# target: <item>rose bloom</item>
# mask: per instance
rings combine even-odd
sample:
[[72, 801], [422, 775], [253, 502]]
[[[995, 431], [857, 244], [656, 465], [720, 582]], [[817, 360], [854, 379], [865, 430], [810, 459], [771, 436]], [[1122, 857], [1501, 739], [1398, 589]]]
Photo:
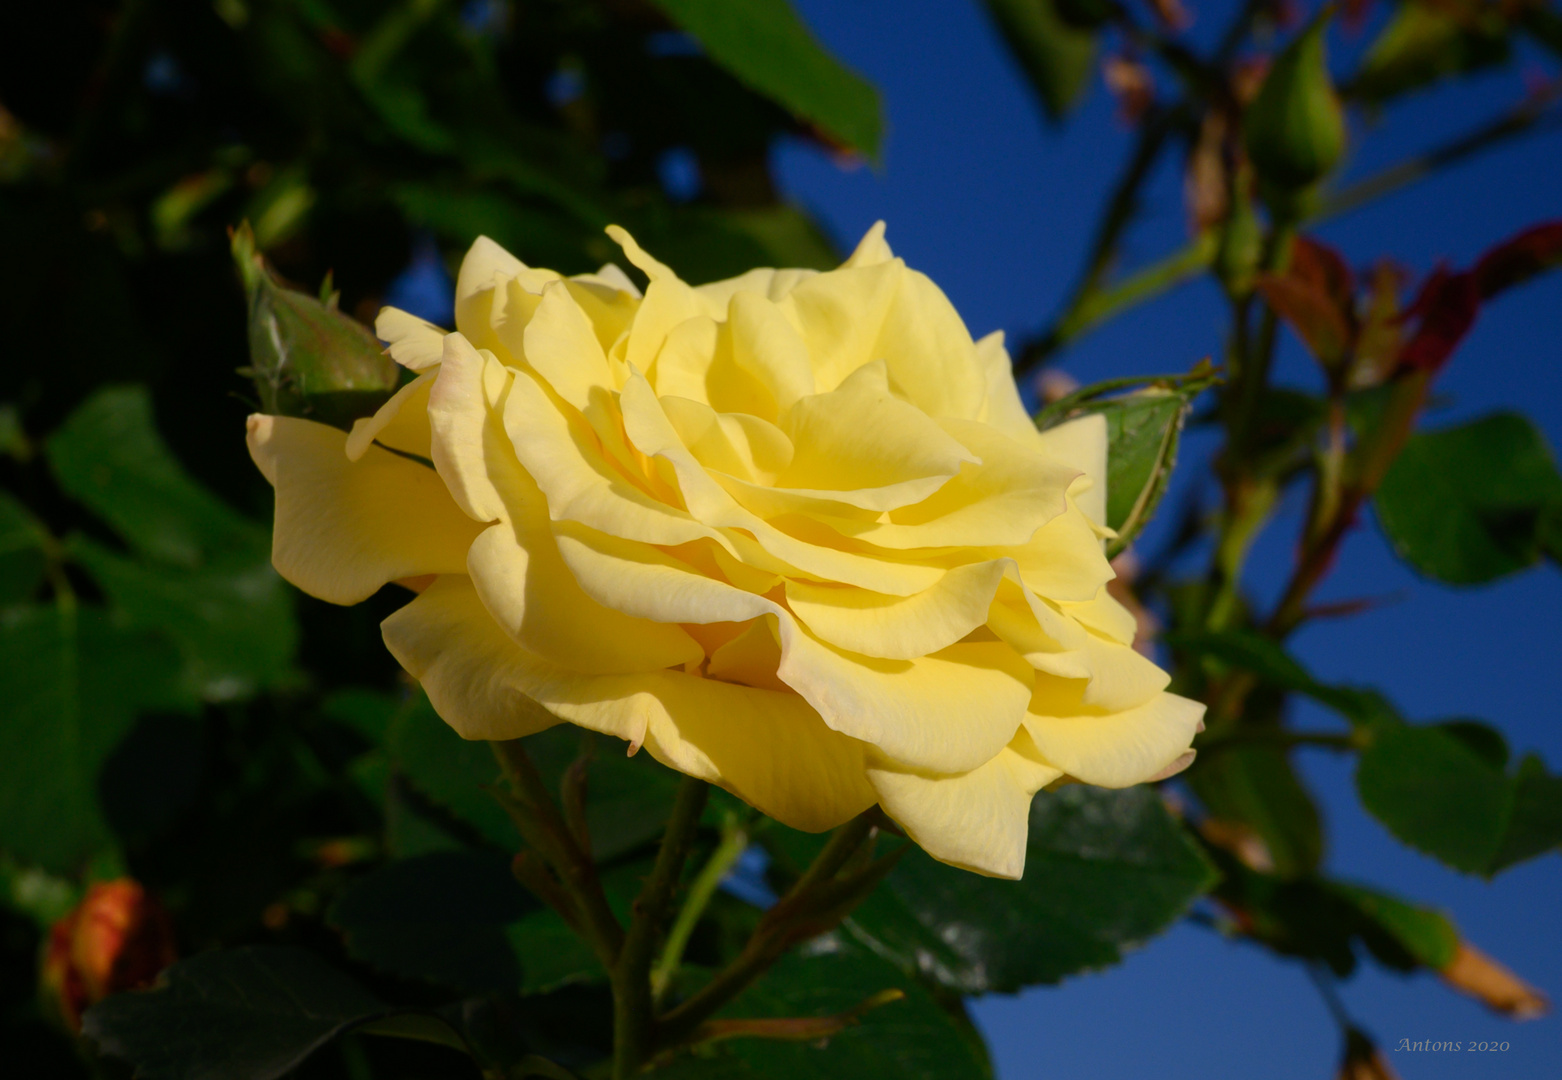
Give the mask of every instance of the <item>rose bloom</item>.
[[381, 625], [387, 646], [451, 726], [466, 739], [515, 739], [564, 721], [623, 739], [674, 769], [721, 786], [782, 823], [813, 832], [837, 826], [877, 803], [936, 859], [993, 876], [1016, 878], [1023, 872], [1030, 798], [1064, 777], [1111, 788], [1137, 784], [1185, 764], [1203, 706], [1164, 691], [1169, 676], [1132, 648], [1136, 619], [1104, 589], [1113, 574], [1103, 553], [1107, 434], [1099, 416], [1038, 432], [1020, 402], [1000, 333], [974, 341], [943, 292], [890, 253], [879, 224], [836, 271], [757, 269], [731, 280], [690, 287], [616, 226], [608, 231], [651, 282], [643, 296], [617, 267], [571, 278], [529, 267], [485, 238], [475, 242], [458, 275], [454, 334], [388, 307], [375, 328], [415, 379], [349, 433], [300, 418], [250, 417], [250, 453], [276, 489], [274, 565], [290, 582], [327, 601], [350, 605], [399, 580], [418, 595]]
[[45, 995], [70, 1030], [80, 1031], [83, 1011], [109, 995], [150, 984], [161, 971], [177, 959], [173, 926], [162, 906], [133, 879], [120, 879], [91, 885], [80, 903], [52, 927], [40, 974]]

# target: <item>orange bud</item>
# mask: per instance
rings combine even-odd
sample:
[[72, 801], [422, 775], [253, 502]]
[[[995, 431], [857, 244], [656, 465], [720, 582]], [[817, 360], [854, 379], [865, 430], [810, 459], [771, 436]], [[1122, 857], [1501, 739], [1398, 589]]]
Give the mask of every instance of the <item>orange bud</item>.
[[1468, 943], [1461, 941], [1452, 960], [1439, 973], [1443, 980], [1455, 989], [1479, 999], [1490, 1008], [1518, 1020], [1536, 1019], [1549, 1010], [1549, 1001], [1543, 993], [1526, 983], [1505, 967]]
[[146, 985], [176, 959], [173, 927], [164, 909], [133, 879], [120, 879], [91, 886], [83, 900], [52, 927], [41, 974], [42, 986], [71, 1030], [79, 1030], [84, 1009], [113, 993]]
[[1102, 63], [1103, 79], [1108, 89], [1118, 101], [1120, 120], [1129, 125], [1133, 125], [1141, 118], [1153, 102], [1155, 93], [1154, 80], [1149, 68], [1137, 60], [1121, 54], [1107, 56]]

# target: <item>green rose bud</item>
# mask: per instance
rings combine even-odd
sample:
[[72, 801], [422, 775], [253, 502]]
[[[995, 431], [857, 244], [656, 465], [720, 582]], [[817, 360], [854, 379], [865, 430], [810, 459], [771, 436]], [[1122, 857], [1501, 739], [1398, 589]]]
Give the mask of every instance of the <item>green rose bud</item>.
[[265, 414], [305, 417], [347, 429], [355, 418], [373, 414], [396, 391], [401, 371], [374, 336], [361, 324], [337, 310], [335, 293], [318, 299], [279, 284], [255, 249], [254, 236], [247, 222], [233, 231], [231, 247], [246, 292], [251, 366], [242, 372], [253, 379]]
[[1342, 108], [1330, 78], [1325, 57], [1324, 32], [1330, 12], [1327, 8], [1279, 55], [1244, 117], [1245, 147], [1272, 204], [1288, 200], [1325, 177], [1341, 157], [1345, 143], [1345, 126]]

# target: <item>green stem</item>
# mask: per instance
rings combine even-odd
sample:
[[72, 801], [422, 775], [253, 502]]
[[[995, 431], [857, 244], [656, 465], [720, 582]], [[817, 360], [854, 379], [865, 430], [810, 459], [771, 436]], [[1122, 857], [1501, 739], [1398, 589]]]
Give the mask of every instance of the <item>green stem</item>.
[[871, 866], [859, 872], [862, 882], [835, 880], [835, 876], [859, 849], [875, 827], [869, 815], [863, 814], [840, 827], [795, 885], [766, 914], [738, 956], [699, 991], [660, 1018], [657, 1024], [660, 1046], [676, 1046], [688, 1040], [708, 1018], [740, 994], [804, 934], [819, 931], [820, 912], [826, 907], [852, 902], [852, 896], [836, 897], [840, 885], [870, 888], [883, 875]]
[[1213, 729], [1197, 740], [1196, 745], [1202, 758], [1224, 749], [1249, 745], [1277, 746], [1282, 747], [1313, 746], [1344, 751], [1360, 750], [1363, 744], [1360, 737], [1354, 734], [1335, 734], [1295, 732], [1286, 729], [1250, 726], [1227, 726], [1218, 731]]
[[653, 1003], [659, 1003], [679, 968], [689, 939], [715, 892], [750, 844], [748, 830], [736, 817], [730, 817], [724, 826], [722, 837], [717, 847], [691, 884], [684, 902], [669, 932], [661, 955], [652, 971], [651, 984]]
[[[1125, 277], [1116, 284], [1075, 298], [1016, 366], [1017, 376], [1023, 376], [1052, 354], [1127, 309], [1161, 295], [1197, 276], [1211, 266], [1218, 250], [1218, 237], [1208, 230], [1178, 250]], [[1308, 225], [1326, 221], [1423, 179], [1438, 170], [1520, 135], [1537, 134], [1562, 126], [1562, 115], [1549, 110], [1552, 97], [1527, 102], [1479, 128], [1405, 162], [1399, 163], [1329, 195], [1301, 222]]]
[[654, 1037], [654, 1027], [650, 967], [656, 938], [685, 865], [710, 789], [704, 781], [687, 775], [683, 777], [654, 867], [634, 905], [632, 919], [617, 961], [612, 970], [615, 1023], [613, 1080], [626, 1080], [641, 1069], [650, 1056]]

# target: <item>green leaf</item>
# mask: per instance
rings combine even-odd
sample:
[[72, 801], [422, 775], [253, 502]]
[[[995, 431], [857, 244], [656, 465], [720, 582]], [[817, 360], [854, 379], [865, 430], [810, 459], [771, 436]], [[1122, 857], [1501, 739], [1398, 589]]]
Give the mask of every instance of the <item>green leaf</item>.
[[805, 1042], [739, 1037], [717, 1044], [706, 1057], [685, 1057], [651, 1075], [668, 1080], [710, 1080], [744, 1078], [786, 1080], [830, 1080], [890, 1075], [905, 1080], [984, 1080], [993, 1076], [982, 1042], [959, 1005], [945, 1006], [914, 978], [839, 935], [831, 933], [782, 958], [776, 966], [719, 1015], [718, 1019], [827, 1017], [847, 1012], [883, 990], [900, 989], [905, 997], [867, 1010], [858, 1021], [824, 1040]]
[[847, 929], [870, 943], [874, 951], [959, 993], [1012, 992], [1026, 985], [1057, 982], [1068, 975], [1117, 963], [1123, 951], [1161, 932], [1215, 882], [1212, 869], [1152, 789], [1139, 787], [1114, 792], [1077, 784], [1038, 795], [1033, 803], [1025, 875], [1020, 882], [997, 881], [948, 867], [913, 850], [848, 921]]
[[[1120, 534], [1107, 547], [1109, 557], [1125, 549], [1150, 520], [1166, 489], [1175, 462], [1181, 433], [1193, 400], [1219, 377], [1203, 363], [1187, 375], [1115, 379], [1085, 387], [1046, 407], [1035, 420], [1043, 430], [1081, 415], [1103, 414], [1108, 431], [1107, 524]], [[1116, 390], [1148, 383], [1128, 394], [1106, 397]]]
[[876, 161], [879, 156], [883, 126], [877, 90], [822, 49], [786, 0], [653, 0], [657, 7], [700, 42], [711, 59], [747, 85]]
[[139, 554], [183, 566], [196, 566], [216, 554], [269, 551], [269, 531], [237, 513], [188, 476], [156, 431], [149, 395], [143, 386], [102, 388], [86, 400], [47, 442], [48, 461], [61, 488], [101, 517]]
[[1063, 117], [1084, 91], [1095, 67], [1097, 37], [1094, 32], [1071, 24], [1062, 17], [1056, 0], [983, 0], [987, 9], [1040, 99], [1048, 117], [1056, 121]]
[[179, 685], [180, 658], [174, 648], [160, 637], [122, 627], [95, 608], [65, 610], [32, 605], [0, 613], [0, 700], [5, 701], [5, 721], [0, 726], [0, 846], [22, 859], [58, 871], [70, 870], [112, 841], [99, 804], [98, 775], [105, 760], [144, 710], [185, 708], [191, 703]]
[[1397, 838], [1461, 871], [1490, 877], [1506, 867], [1557, 847], [1562, 841], [1562, 778], [1548, 774], [1538, 758], [1528, 756], [1511, 777], [1449, 727], [1409, 725], [1380, 732], [1358, 762], [1356, 782], [1363, 803]]
[[[1330, 886], [1335, 893], [1351, 901], [1361, 914], [1383, 931], [1418, 964], [1439, 971], [1452, 961], [1459, 944], [1458, 932], [1447, 917], [1436, 911], [1414, 905], [1391, 895], [1359, 885], [1333, 881]], [[1367, 943], [1370, 948], [1373, 943], [1369, 936]]]
[[1444, 7], [1415, 0], [1404, 0], [1374, 41], [1346, 90], [1351, 96], [1370, 102], [1382, 102], [1445, 78], [1504, 63], [1510, 55], [1507, 22], [1496, 8], [1473, 5]]
[[118, 994], [91, 1008], [84, 1018], [83, 1032], [104, 1054], [131, 1062], [141, 1080], [271, 1080], [283, 1076], [344, 1030], [390, 1012], [390, 1008], [354, 981], [301, 948], [276, 946], [256, 946], [202, 954], [174, 965], [165, 973], [157, 990]]
[[1403, 720], [1391, 703], [1377, 690], [1320, 682], [1274, 640], [1249, 629], [1238, 628], [1224, 631], [1175, 631], [1164, 634], [1162, 639], [1173, 649], [1214, 660], [1230, 667], [1250, 672], [1269, 685], [1284, 690], [1303, 694], [1336, 711], [1358, 728], [1370, 729], [1401, 724]]
[[298, 637], [291, 596], [266, 558], [227, 559], [201, 569], [173, 568], [127, 558], [79, 534], [68, 538], [65, 550], [91, 574], [116, 608], [124, 612], [134, 624], [162, 631], [179, 646], [188, 661], [190, 685], [209, 701], [242, 699], [282, 681], [290, 673]]
[[393, 862], [353, 881], [331, 908], [328, 921], [343, 933], [349, 954], [385, 972], [476, 993], [514, 991], [520, 981], [520, 968], [506, 938], [505, 927], [520, 918], [530, 904], [522, 887], [513, 879], [503, 856], [471, 852], [441, 852]]
[[1562, 499], [1562, 478], [1546, 440], [1526, 417], [1503, 411], [1450, 429], [1412, 435], [1388, 472], [1375, 498], [1378, 519], [1397, 553], [1419, 571], [1439, 581], [1455, 584], [1479, 584], [1533, 565], [1541, 556], [1542, 520]]

